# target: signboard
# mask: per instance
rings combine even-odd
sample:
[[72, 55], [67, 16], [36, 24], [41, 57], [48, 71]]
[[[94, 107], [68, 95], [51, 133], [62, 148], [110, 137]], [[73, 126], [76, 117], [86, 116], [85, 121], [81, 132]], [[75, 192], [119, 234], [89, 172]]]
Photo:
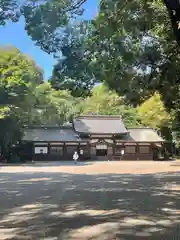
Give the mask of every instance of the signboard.
[[97, 144], [96, 147], [96, 149], [107, 149], [107, 145], [105, 144]]
[[37, 154], [47, 154], [48, 152], [48, 147], [35, 147], [34, 149], [34, 153]]

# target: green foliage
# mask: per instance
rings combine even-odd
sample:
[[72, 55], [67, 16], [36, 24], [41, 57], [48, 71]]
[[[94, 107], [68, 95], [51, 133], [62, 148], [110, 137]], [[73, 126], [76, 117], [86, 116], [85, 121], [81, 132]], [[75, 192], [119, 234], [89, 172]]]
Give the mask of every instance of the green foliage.
[[60, 50], [62, 29], [69, 21], [69, 20], [83, 13], [83, 9], [82, 5], [87, 1], [85, 0], [49, 0], [43, 1], [37, 0], [35, 5], [34, 0], [29, 0], [23, 5], [22, 9], [22, 13], [25, 18], [26, 30], [29, 36], [31, 36], [32, 40], [36, 42], [36, 44], [40, 46], [43, 50], [49, 53], [55, 53]]
[[69, 92], [64, 90], [60, 91], [52, 89], [50, 83], [43, 83], [45, 84], [38, 85], [34, 90], [34, 98], [33, 96], [34, 102], [33, 107], [28, 115], [30, 117], [29, 124], [30, 125], [61, 125], [65, 122], [69, 121], [73, 112], [75, 108], [75, 103], [74, 99], [70, 94]]
[[82, 15], [83, 11], [83, 4], [88, 0], [47, 0], [43, 1], [39, 0], [29, 0], [25, 1], [15, 0], [0, 0], [0, 25], [5, 25], [8, 20], [11, 20], [15, 22], [18, 21], [20, 16], [24, 16], [25, 22], [25, 29], [27, 33], [32, 39], [38, 45], [46, 52], [51, 53], [59, 52], [61, 43], [61, 34], [62, 29], [69, 21], [78, 16]]
[[179, 149], [180, 145], [180, 107], [179, 109], [180, 101], [180, 87], [178, 83], [176, 86], [177, 89], [175, 99], [173, 103], [174, 107], [175, 108], [171, 111], [172, 131], [172, 139], [175, 144]]
[[161, 129], [162, 127], [167, 126], [170, 122], [170, 116], [167, 111], [161, 98], [160, 94], [156, 93], [155, 94], [143, 103], [141, 105], [138, 109], [138, 112], [142, 120], [142, 123], [147, 126], [150, 126], [157, 129]]
[[[117, 92], [120, 96], [124, 96], [126, 101], [136, 106], [141, 104], [156, 92], [160, 94], [167, 112], [171, 115], [173, 109], [173, 115], [169, 123], [172, 127], [176, 136], [179, 136], [180, 127], [179, 123], [180, 119], [179, 107], [177, 103], [179, 103], [179, 96], [180, 56], [170, 20], [163, 1], [148, 0], [122, 1], [115, 0], [115, 1], [105, 0], [101, 2], [100, 13], [93, 23], [95, 28], [94, 33], [89, 40], [89, 44], [91, 47], [91, 67], [97, 80], [105, 82], [109, 87]], [[152, 98], [144, 105], [141, 106], [141, 110], [147, 114], [147, 118], [143, 120], [144, 124], [150, 124], [158, 128], [164, 124], [164, 118], [155, 118], [155, 112], [148, 113], [144, 108], [154, 108], [146, 105], [154, 105]], [[176, 142], [179, 141], [179, 137], [176, 137]]]
[[78, 97], [84, 97], [90, 94], [90, 92], [94, 84], [95, 80], [91, 69], [89, 65], [88, 51], [87, 38], [90, 33], [90, 26], [88, 22], [81, 22], [81, 23], [68, 26], [63, 33], [61, 50], [62, 54], [58, 62], [54, 68], [52, 77], [50, 81], [55, 89], [65, 90], [69, 90], [73, 96]]
[[106, 86], [102, 85], [95, 87], [92, 92], [92, 96], [88, 97], [83, 103], [82, 110], [81, 114], [91, 114], [93, 113], [103, 115], [117, 115], [121, 116], [127, 127], [134, 127], [140, 125], [140, 117], [139, 117], [136, 109], [131, 107], [132, 106], [125, 105], [123, 99], [117, 95], [114, 91], [110, 91]]
[[7, 154], [8, 150], [9, 147], [13, 144], [20, 140], [22, 135], [21, 129], [21, 125], [20, 121], [19, 116], [15, 115], [12, 111], [7, 118], [7, 116], [2, 119], [0, 119], [0, 129], [1, 127], [0, 136], [0, 147], [1, 153], [6, 154]]
[[[179, 78], [179, 70], [180, 56], [177, 51], [177, 47], [175, 39], [171, 30], [171, 25], [165, 7], [161, 1], [146, 0], [136, 1], [111, 1], [107, 0], [102, 2], [101, 6], [100, 13], [94, 23], [95, 30], [94, 35], [89, 41], [92, 47], [92, 64], [94, 68], [95, 77], [99, 80], [105, 81], [108, 86], [116, 91], [121, 95], [126, 96], [126, 99], [134, 105], [136, 105], [144, 101], [156, 91], [160, 92], [168, 106], [172, 107], [172, 99], [176, 90], [175, 85]], [[170, 90], [167, 95], [167, 89]]]
[[18, 85], [20, 82], [21, 84], [36, 83], [34, 84], [41, 83], [43, 80], [43, 73], [42, 71], [35, 63], [31, 58], [22, 54], [19, 50], [14, 47], [8, 46], [3, 46], [1, 47], [0, 48], [0, 71], [1, 83], [4, 82], [6, 86], [7, 85], [12, 86]]
[[14, 22], [18, 21], [18, 20], [20, 16], [20, 11], [19, 2], [16, 0], [0, 0], [0, 25], [5, 25], [8, 20], [12, 20]]
[[[103, 84], [98, 86], [93, 89], [90, 96], [86, 98], [74, 98], [68, 90], [55, 90], [49, 82], [42, 83], [42, 73], [32, 60], [23, 55], [16, 48], [3, 48], [0, 52], [0, 77], [0, 101], [1, 105], [0, 112], [0, 126], [2, 130], [0, 134], [0, 143], [2, 147], [2, 151], [5, 152], [9, 147], [20, 139], [22, 135], [21, 129], [25, 124], [29, 126], [40, 125], [60, 125], [71, 120], [73, 116], [83, 114], [117, 115], [122, 117], [124, 122], [127, 127], [136, 127], [142, 125], [146, 125], [161, 129], [163, 126], [168, 126], [170, 119], [169, 115], [166, 111], [159, 94], [156, 94], [145, 102], [140, 107], [135, 108], [125, 102], [124, 97], [120, 97], [115, 91], [109, 89], [107, 85]], [[176, 120], [176, 111], [174, 114]], [[178, 102], [176, 103], [178, 107]]]
[[21, 115], [25, 116], [32, 104], [31, 100], [29, 97], [31, 93], [33, 86], [37, 84], [42, 82], [43, 76], [42, 70], [37, 67], [34, 61], [28, 57], [23, 55], [19, 50], [13, 47], [1, 47], [0, 50], [0, 109], [0, 118], [2, 118], [13, 114], [17, 115]]
[[32, 60], [25, 56], [17, 49], [13, 47], [1, 47], [0, 50], [0, 126], [1, 130], [0, 137], [0, 142], [2, 149], [6, 149], [15, 142], [20, 139], [21, 133], [21, 128], [24, 123], [26, 123], [26, 116], [30, 108], [32, 108], [32, 102], [29, 97], [31, 93], [32, 87], [38, 83], [42, 82], [43, 76], [42, 72], [35, 64]]
[[[20, 125], [25, 124], [60, 124], [70, 119], [73, 114], [95, 112], [101, 114], [120, 114], [129, 125], [137, 125], [139, 121], [139, 113], [142, 119], [143, 124], [159, 128], [167, 124], [169, 117], [164, 107], [171, 113], [172, 128], [176, 134], [180, 129], [179, 124], [180, 120], [179, 105], [180, 93], [179, 89], [180, 61], [180, 56], [166, 9], [163, 2], [159, 0], [136, 0], [132, 1], [106, 0], [101, 0], [99, 16], [93, 22], [93, 26], [83, 21], [84, 26], [73, 24], [69, 26], [69, 20], [82, 13], [84, 0], [52, 0], [40, 1], [28, 0], [19, 9], [18, 2], [11, 0], [0, 0], [0, 25], [5, 24], [7, 20], [16, 21], [22, 13], [25, 18], [26, 31], [30, 37], [46, 52], [55, 54], [59, 58], [58, 63], [55, 67], [50, 81], [55, 90], [49, 84], [36, 85], [42, 82], [42, 73], [34, 63], [24, 56], [16, 49], [0, 49], [0, 121], [8, 118]], [[108, 89], [104, 87], [93, 90], [92, 95], [85, 100], [75, 99], [71, 97], [86, 97], [90, 93], [95, 80], [104, 82]], [[160, 102], [159, 95], [152, 96], [158, 91], [165, 105]], [[58, 55], [62, 50], [63, 59]], [[136, 108], [140, 104], [138, 114]]]
[[164, 2], [167, 8], [169, 15], [169, 16], [171, 20], [172, 27], [177, 40], [178, 44], [180, 44], [180, 32], [179, 28], [180, 14], [180, 2], [175, 0], [164, 0]]

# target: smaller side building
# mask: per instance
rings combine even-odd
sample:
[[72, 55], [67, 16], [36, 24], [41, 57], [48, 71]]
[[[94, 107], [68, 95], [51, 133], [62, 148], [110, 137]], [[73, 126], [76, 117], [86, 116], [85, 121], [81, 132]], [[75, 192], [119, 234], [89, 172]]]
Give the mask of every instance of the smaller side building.
[[[78, 117], [73, 120], [72, 126], [54, 127], [37, 127], [24, 129], [24, 135], [21, 144], [21, 155], [25, 156], [26, 153], [28, 153], [27, 159], [33, 158], [35, 160], [47, 160], [51, 161], [58, 160], [72, 160], [72, 156], [75, 151], [83, 150], [83, 160], [157, 160], [157, 153], [165, 141], [151, 128], [126, 128], [126, 127], [120, 117], [116, 116], [109, 116], [89, 115], [87, 116], [82, 116]], [[123, 149], [124, 155], [121, 155]]]

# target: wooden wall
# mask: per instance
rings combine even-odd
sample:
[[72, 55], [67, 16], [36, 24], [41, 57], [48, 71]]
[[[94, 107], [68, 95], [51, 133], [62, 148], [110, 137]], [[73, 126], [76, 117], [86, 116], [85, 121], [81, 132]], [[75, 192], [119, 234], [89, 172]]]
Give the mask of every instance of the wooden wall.
[[[154, 150], [155, 149], [150, 146], [144, 145], [138, 146], [138, 144], [129, 146], [121, 145], [107, 144], [108, 148], [107, 149], [107, 157], [105, 156], [101, 156], [103, 157], [96, 156], [96, 145], [95, 143], [90, 145], [91, 144], [85, 143], [81, 145], [79, 144], [73, 145], [73, 143], [69, 145], [66, 143], [61, 144], [57, 145], [57, 153], [55, 149], [56, 145], [54, 145], [48, 144], [48, 154], [35, 154], [34, 151], [34, 147], [29, 148], [32, 152], [33, 153], [28, 155], [32, 155], [32, 159], [36, 161], [36, 160], [41, 161], [60, 161], [67, 160], [71, 162], [74, 151], [78, 151], [82, 148], [84, 153], [84, 158], [83, 160], [117, 160], [149, 160], [153, 160]], [[125, 149], [125, 153], [123, 157], [121, 159], [121, 155], [120, 151], [121, 149]], [[43, 146], [43, 144], [39, 145], [43, 147]], [[24, 150], [26, 150], [26, 147], [24, 147]], [[149, 148], [149, 152], [146, 150]], [[47, 144], [44, 145], [45, 146], [47, 146]], [[24, 152], [26, 151], [22, 151], [22, 153]], [[118, 146], [119, 150], [117, 148]], [[31, 159], [26, 159], [29, 160]]]

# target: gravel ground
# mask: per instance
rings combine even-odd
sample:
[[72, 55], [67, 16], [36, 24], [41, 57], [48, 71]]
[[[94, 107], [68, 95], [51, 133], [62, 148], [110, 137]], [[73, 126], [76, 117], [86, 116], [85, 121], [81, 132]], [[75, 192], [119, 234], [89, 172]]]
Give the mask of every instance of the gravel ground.
[[80, 163], [76, 165], [69, 162], [60, 163], [56, 162], [46, 163], [37, 163], [33, 165], [15, 166], [11, 166], [1, 167], [0, 172], [0, 240], [89, 240], [109, 240], [114, 239], [131, 240], [151, 239], [176, 240], [180, 239], [180, 166], [177, 162], [145, 162], [102, 162]]

